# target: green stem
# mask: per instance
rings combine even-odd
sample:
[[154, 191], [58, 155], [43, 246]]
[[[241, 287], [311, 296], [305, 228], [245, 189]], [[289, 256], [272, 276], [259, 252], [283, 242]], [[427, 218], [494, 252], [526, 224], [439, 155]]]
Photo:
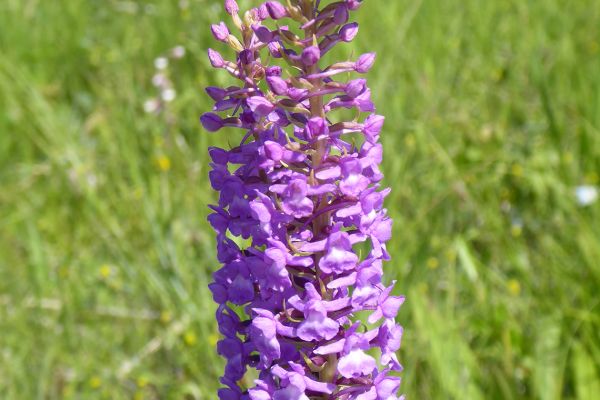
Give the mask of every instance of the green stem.
[[[324, 382], [334, 382], [336, 377], [337, 365], [337, 356], [332, 354], [328, 356], [327, 362], [323, 369], [319, 374], [320, 380]], [[320, 139], [313, 146], [312, 164], [313, 170], [320, 166], [326, 154], [327, 144], [327, 139]], [[309, 100], [311, 117], [319, 117], [325, 119], [325, 114], [323, 104], [323, 98], [320, 94], [315, 96], [311, 96]], [[312, 225], [313, 237], [318, 237], [324, 228], [330, 224], [330, 213], [326, 212], [314, 219]], [[332, 295], [331, 291], [327, 290], [318, 266], [322, 254], [318, 253], [314, 256], [315, 269], [322, 295], [324, 299], [331, 299]], [[316, 4], [315, 0], [305, 0], [303, 9], [306, 17], [309, 20], [315, 17], [315, 8]], [[316, 92], [320, 91], [323, 83], [321, 78], [311, 80], [312, 87], [311, 91]], [[315, 35], [316, 24], [315, 24], [305, 31], [305, 39], [311, 38]], [[318, 63], [307, 69], [306, 74], [314, 74], [318, 72]], [[310, 181], [311, 186], [320, 184], [314, 174], [311, 174]], [[321, 209], [328, 206], [325, 202], [321, 202], [318, 209], [313, 212], [317, 213]], [[325, 394], [322, 399], [327, 400], [330, 396]]]

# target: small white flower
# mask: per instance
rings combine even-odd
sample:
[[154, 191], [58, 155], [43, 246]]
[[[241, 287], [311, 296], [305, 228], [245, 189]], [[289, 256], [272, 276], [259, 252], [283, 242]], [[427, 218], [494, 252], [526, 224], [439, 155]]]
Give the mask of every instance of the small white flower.
[[96, 175], [92, 173], [88, 173], [87, 176], [87, 182], [89, 187], [93, 189], [94, 189], [97, 187], [98, 183], [98, 179]]
[[168, 79], [165, 74], [161, 73], [156, 73], [152, 78], [152, 84], [156, 87], [163, 87], [167, 85], [168, 83]]
[[167, 68], [168, 66], [168, 59], [165, 57], [159, 57], [154, 60], [154, 64], [155, 68], [159, 70], [163, 70]]
[[130, 1], [122, 1], [115, 4], [115, 9], [119, 12], [130, 14], [134, 14], [138, 13], [139, 9], [139, 7], [137, 3]]
[[580, 206], [587, 206], [592, 204], [598, 200], [599, 195], [598, 190], [595, 186], [587, 185], [583, 185], [577, 187], [575, 191], [575, 195]]
[[181, 10], [187, 10], [189, 7], [189, 1], [187, 0], [180, 0], [179, 2], [179, 6]]
[[146, 113], [152, 113], [157, 111], [160, 107], [160, 102], [156, 99], [150, 99], [145, 102], [143, 106]]
[[170, 102], [175, 99], [176, 95], [176, 91], [173, 89], [169, 88], [162, 91], [161, 94], [162, 99], [166, 102]]
[[180, 45], [175, 47], [171, 50], [171, 54], [173, 58], [178, 59], [182, 58], [185, 56], [186, 52], [185, 48], [182, 46]]

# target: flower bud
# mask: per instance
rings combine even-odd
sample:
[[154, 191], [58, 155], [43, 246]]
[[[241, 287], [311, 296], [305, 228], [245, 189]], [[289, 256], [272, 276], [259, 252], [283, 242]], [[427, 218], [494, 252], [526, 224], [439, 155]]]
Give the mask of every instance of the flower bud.
[[280, 76], [282, 75], [282, 71], [281, 67], [277, 66], [267, 66], [269, 67], [265, 68], [265, 72], [266, 76]]
[[349, 16], [347, 7], [343, 4], [342, 4], [337, 7], [336, 8], [334, 12], [333, 20], [335, 24], [339, 25], [343, 24], [348, 21]]
[[221, 55], [216, 51], [210, 48], [208, 50], [208, 54], [209, 60], [211, 64], [214, 68], [222, 68], [225, 64], [225, 62]]
[[327, 135], [329, 132], [327, 121], [320, 117], [313, 117], [307, 122], [306, 127], [306, 133], [309, 138], [316, 138], [323, 135]]
[[358, 32], [359, 27], [357, 23], [350, 23], [345, 25], [340, 29], [339, 36], [340, 40], [341, 40], [345, 42], [350, 42], [354, 39]]
[[288, 85], [285, 80], [284, 80], [278, 76], [268, 76], [266, 79], [268, 85], [272, 92], [276, 94], [277, 95], [283, 95], [287, 94], [288, 89]]
[[266, 141], [264, 145], [265, 155], [267, 157], [272, 160], [277, 162], [281, 161], [285, 149], [278, 143], [271, 141]]
[[365, 53], [359, 57], [354, 67], [357, 72], [361, 73], [365, 73], [369, 71], [373, 65], [375, 60], [376, 54], [374, 53]]
[[288, 91], [288, 96], [289, 94], [290, 98], [296, 101], [300, 101], [302, 98], [306, 96], [308, 92], [306, 89], [302, 89], [294, 87], [290, 87]]
[[366, 86], [366, 80], [361, 78], [359, 79], [355, 79], [350, 81], [346, 86], [345, 90], [347, 95], [352, 98], [356, 98], [358, 96], [365, 90]]
[[301, 57], [303, 63], [307, 66], [311, 66], [315, 64], [319, 61], [321, 55], [320, 52], [319, 48], [316, 46], [309, 46], [303, 50]]
[[233, 16], [239, 12], [239, 7], [236, 1], [234, 0], [225, 0], [225, 9], [228, 14]]
[[217, 41], [226, 42], [229, 36], [229, 31], [227, 27], [224, 22], [220, 22], [219, 24], [215, 24], [211, 25], [211, 32]]
[[367, 137], [367, 139], [373, 139], [377, 137], [382, 129], [385, 118], [384, 116], [372, 114], [366, 119], [364, 123], [363, 132]]
[[272, 18], [276, 20], [281, 19], [287, 16], [288, 16], [287, 10], [286, 9], [280, 2], [276, 1], [268, 1], [265, 5], [270, 16]]
[[265, 4], [261, 4], [257, 9], [257, 16], [260, 21], [262, 21], [270, 17], [269, 16], [268, 10]]
[[360, 7], [361, 3], [360, 0], [346, 0], [346, 4], [349, 10], [356, 10]]

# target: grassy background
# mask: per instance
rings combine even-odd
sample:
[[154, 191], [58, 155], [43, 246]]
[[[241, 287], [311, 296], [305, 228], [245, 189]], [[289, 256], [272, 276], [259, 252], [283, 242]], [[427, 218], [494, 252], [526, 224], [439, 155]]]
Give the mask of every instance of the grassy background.
[[[360, 13], [361, 31], [354, 48], [346, 47], [341, 54], [370, 49], [379, 52], [378, 62], [369, 75], [379, 113], [387, 115], [384, 138], [386, 183], [394, 188], [386, 203], [395, 221], [387, 279], [399, 279], [398, 291], [409, 297], [399, 316], [406, 331], [400, 356], [405, 366], [403, 389], [411, 399], [596, 399], [600, 390], [600, 204], [578, 207], [572, 191], [580, 184], [598, 184], [600, 165], [600, 8], [595, 0], [368, 0]], [[197, 117], [209, 107], [203, 85], [232, 82], [209, 69], [204, 50], [209, 46], [208, 23], [222, 18], [220, 0], [169, 1], [1, 0], [0, 5], [0, 399], [213, 399], [222, 362], [213, 352], [217, 336], [211, 298], [206, 286], [216, 265], [213, 235], [206, 223], [207, 204], [214, 199], [207, 182], [206, 146], [236, 141], [225, 133], [211, 136], [200, 129]], [[143, 102], [152, 95], [153, 60], [179, 43], [187, 48], [187, 56], [168, 67], [178, 95], [163, 116], [144, 113]]]

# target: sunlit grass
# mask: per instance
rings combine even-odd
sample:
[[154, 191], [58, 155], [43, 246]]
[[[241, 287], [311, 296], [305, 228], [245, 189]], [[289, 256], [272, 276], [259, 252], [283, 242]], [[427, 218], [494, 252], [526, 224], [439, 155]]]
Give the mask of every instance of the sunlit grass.
[[[576, 187], [598, 184], [600, 165], [600, 9], [594, 0], [564, 1], [397, 0], [364, 2], [357, 45], [338, 52], [343, 57], [371, 48], [378, 52], [378, 62], [369, 76], [378, 111], [387, 116], [384, 134], [386, 183], [394, 188], [386, 204], [395, 221], [387, 279], [398, 279], [398, 291], [408, 296], [399, 316], [406, 330], [400, 356], [405, 366], [403, 389], [411, 399], [594, 399], [600, 391], [600, 201], [584, 206], [577, 203]], [[216, 264], [213, 235], [205, 221], [207, 206], [214, 198], [207, 181], [207, 146], [235, 143], [234, 132], [211, 134], [201, 131], [197, 117], [210, 106], [202, 90], [204, 85], [229, 83], [223, 74], [212, 74], [204, 53], [209, 41], [208, 23], [222, 18], [219, 0], [159, 1], [3, 0], [0, 11], [0, 399], [66, 398], [149, 399], [213, 398], [223, 364], [213, 351], [218, 335], [213, 316], [214, 308], [207, 285]], [[186, 47], [185, 57], [170, 62], [167, 71], [177, 96], [160, 113], [144, 111], [144, 103], [160, 94], [152, 84], [156, 60], [180, 45]]]

